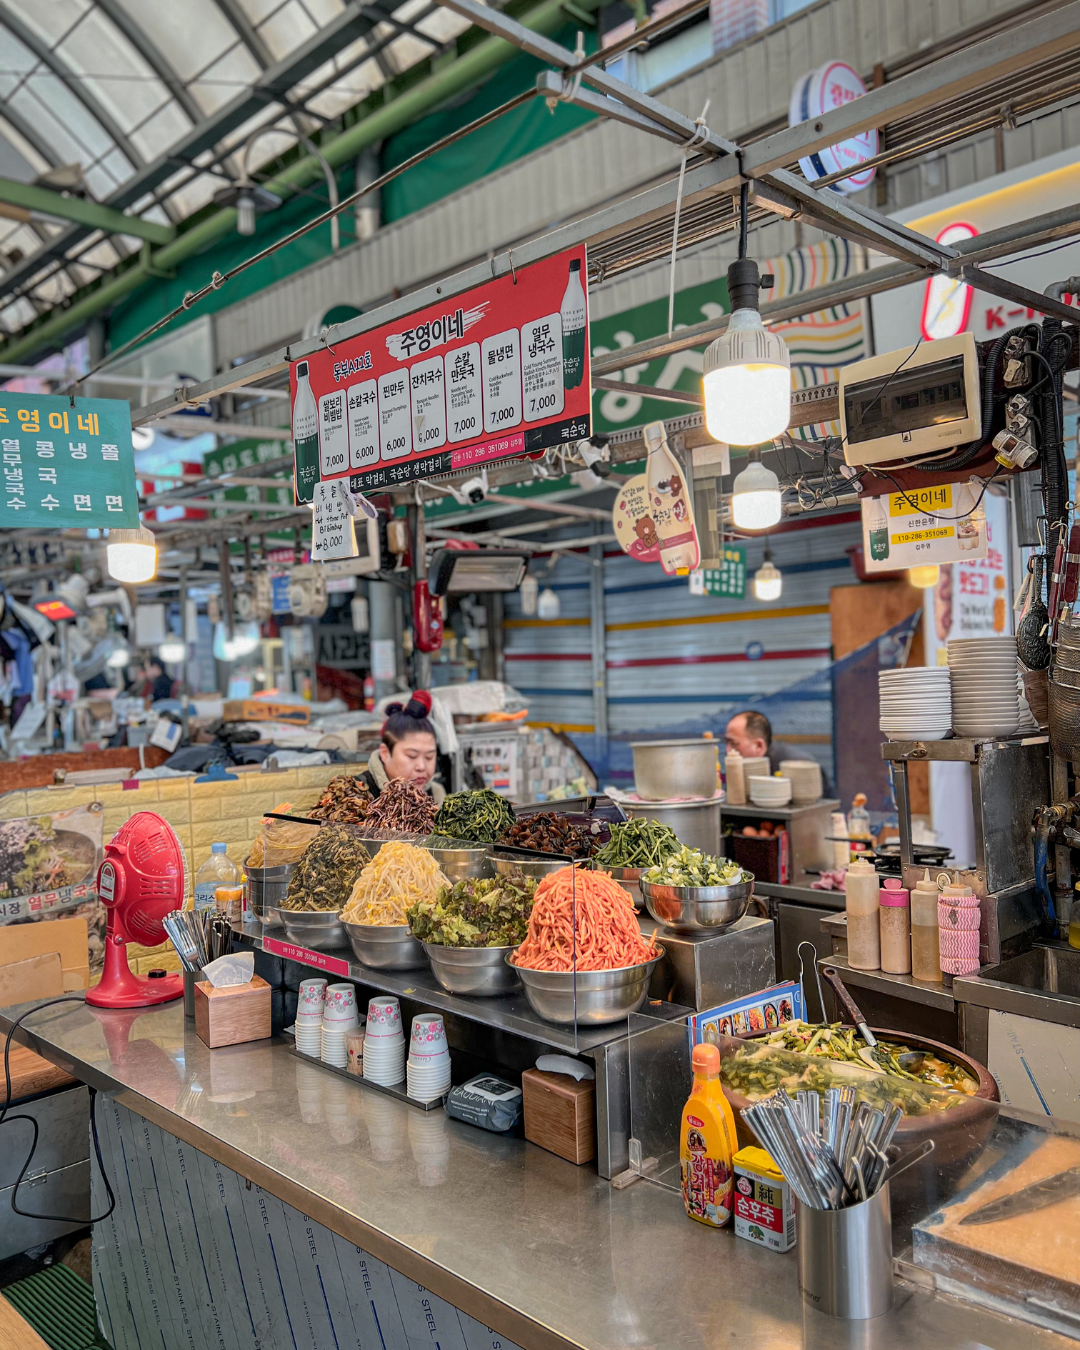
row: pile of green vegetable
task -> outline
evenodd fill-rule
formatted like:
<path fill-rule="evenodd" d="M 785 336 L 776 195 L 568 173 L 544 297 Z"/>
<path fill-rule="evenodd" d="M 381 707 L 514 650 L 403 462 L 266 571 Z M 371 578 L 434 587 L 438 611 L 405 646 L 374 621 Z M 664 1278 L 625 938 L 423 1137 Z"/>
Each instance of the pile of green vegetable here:
<path fill-rule="evenodd" d="M 507 831 L 515 822 L 515 815 L 507 799 L 490 789 L 452 793 L 443 800 L 435 819 L 434 829 L 439 834 L 476 843 L 491 844 Z"/>
<path fill-rule="evenodd" d="M 787 1022 L 764 1039 L 764 1044 L 774 1048 L 839 1062 L 862 1063 L 872 1069 L 878 1069 L 898 1078 L 952 1088 L 971 1096 L 977 1091 L 978 1083 L 962 1066 L 928 1053 L 917 1067 L 910 1070 L 899 1064 L 898 1056 L 910 1052 L 913 1047 L 879 1039 L 875 1048 L 867 1047 L 856 1030 L 839 1022 L 826 1025 L 815 1025 L 796 1019 Z"/>
<path fill-rule="evenodd" d="M 281 908 L 295 911 L 340 911 L 349 899 L 354 884 L 363 869 L 371 860 L 355 825 L 323 825 L 298 860 Z"/>
<path fill-rule="evenodd" d="M 803 1089 L 822 1091 L 828 1088 L 847 1086 L 854 1088 L 857 1102 L 866 1102 L 875 1108 L 890 1104 L 899 1106 L 907 1116 L 920 1116 L 936 1110 L 950 1109 L 965 1100 L 964 1095 L 929 1083 L 916 1082 L 869 1068 L 860 1061 L 837 1061 L 792 1052 L 756 1041 L 733 1053 L 722 1055 L 720 1076 L 724 1085 L 751 1101 L 758 1101 L 781 1089 L 793 1098 Z"/>
<path fill-rule="evenodd" d="M 698 850 L 683 846 L 667 856 L 657 865 L 642 874 L 642 880 L 650 884 L 684 887 L 708 887 L 729 886 L 753 881 L 752 874 L 745 871 L 732 859 L 713 857 Z"/>
<path fill-rule="evenodd" d="M 611 824 L 610 841 L 601 848 L 594 858 L 596 867 L 646 868 L 657 866 L 681 847 L 672 828 L 657 821 L 635 818 L 622 823 Z"/>
<path fill-rule="evenodd" d="M 440 889 L 435 899 L 423 899 L 410 908 L 407 915 L 412 934 L 420 940 L 440 945 L 465 948 L 517 946 L 526 938 L 537 882 L 514 872 L 494 878 L 469 878 Z"/>

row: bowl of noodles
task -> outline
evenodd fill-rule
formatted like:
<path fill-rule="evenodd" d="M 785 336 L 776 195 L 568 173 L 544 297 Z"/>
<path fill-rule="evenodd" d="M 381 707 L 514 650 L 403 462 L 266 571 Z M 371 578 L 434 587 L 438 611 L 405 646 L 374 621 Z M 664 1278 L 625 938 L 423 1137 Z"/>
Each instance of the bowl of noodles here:
<path fill-rule="evenodd" d="M 387 840 L 357 879 L 341 916 L 348 940 L 358 960 L 371 968 L 386 970 L 408 970 L 428 965 L 422 943 L 411 935 L 406 912 L 421 900 L 434 899 L 441 888 L 449 882 L 428 850 L 402 840 Z"/>

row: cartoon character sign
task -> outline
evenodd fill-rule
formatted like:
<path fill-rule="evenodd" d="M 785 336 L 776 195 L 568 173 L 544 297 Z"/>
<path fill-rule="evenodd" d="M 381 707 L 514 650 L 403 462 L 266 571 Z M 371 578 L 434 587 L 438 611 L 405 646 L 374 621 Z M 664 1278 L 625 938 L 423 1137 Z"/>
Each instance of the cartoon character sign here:
<path fill-rule="evenodd" d="M 656 517 L 650 502 L 650 496 L 645 476 L 641 475 L 627 480 L 620 490 L 613 507 L 613 523 L 617 539 L 624 552 L 636 560 L 643 562 L 658 562 L 660 558 L 660 540 L 656 525 Z"/>

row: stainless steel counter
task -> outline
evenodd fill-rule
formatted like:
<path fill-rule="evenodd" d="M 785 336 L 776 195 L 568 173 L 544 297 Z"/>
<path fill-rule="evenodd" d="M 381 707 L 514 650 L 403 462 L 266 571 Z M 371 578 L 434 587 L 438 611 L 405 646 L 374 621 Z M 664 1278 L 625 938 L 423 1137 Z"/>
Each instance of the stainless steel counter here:
<path fill-rule="evenodd" d="M 596 1177 L 518 1139 L 490 1135 L 438 1116 L 445 1128 L 447 1162 L 437 1185 L 423 1178 L 408 1139 L 413 1109 L 355 1085 L 358 1137 L 347 1145 L 335 1143 L 326 1125 L 305 1124 L 297 1094 L 298 1073 L 322 1072 L 291 1057 L 285 1045 L 268 1042 L 210 1051 L 198 1040 L 177 1003 L 141 1012 L 107 1011 L 76 1005 L 41 1010 L 17 1035 L 39 1053 L 378 1257 L 528 1350 L 626 1350 L 626 1346 L 687 1350 L 790 1350 L 891 1349 L 913 1345 L 930 1350 L 977 1344 L 1000 1350 L 1076 1350 L 1075 1342 L 949 1298 L 899 1285 L 896 1311 L 871 1323 L 843 1324 L 803 1307 L 797 1290 L 794 1254 L 779 1256 L 687 1220 L 678 1196 L 641 1182 L 618 1192 Z M 25 1006 L 0 1011 L 0 1028 L 6 1029 Z"/>

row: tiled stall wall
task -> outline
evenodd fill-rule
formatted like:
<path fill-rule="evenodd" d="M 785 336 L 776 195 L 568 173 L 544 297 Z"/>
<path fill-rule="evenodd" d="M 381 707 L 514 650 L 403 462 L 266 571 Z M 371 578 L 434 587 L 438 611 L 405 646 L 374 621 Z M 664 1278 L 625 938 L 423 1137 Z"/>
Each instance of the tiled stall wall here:
<path fill-rule="evenodd" d="M 213 842 L 225 841 L 231 859 L 239 866 L 247 856 L 266 812 L 287 801 L 299 813 L 314 804 L 329 781 L 345 772 L 360 771 L 363 766 L 346 767 L 339 764 L 289 769 L 276 772 L 239 772 L 235 781 L 201 783 L 193 777 L 153 780 L 137 780 L 92 786 L 64 786 L 7 792 L 0 795 L 0 820 L 50 813 L 99 801 L 103 804 L 103 838 L 106 843 L 131 816 L 141 811 L 155 811 L 172 825 L 185 851 L 189 868 L 187 900 L 191 894 L 195 873 L 210 854 Z M 152 968 L 178 970 L 181 966 L 170 943 L 152 949 L 128 945 L 129 962 L 136 973 L 143 973 Z"/>

